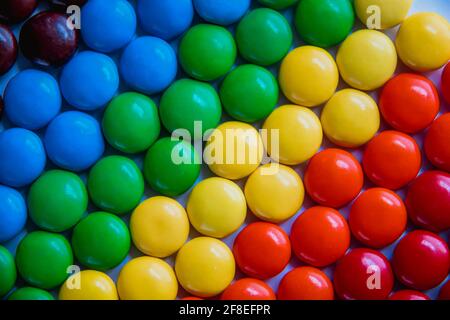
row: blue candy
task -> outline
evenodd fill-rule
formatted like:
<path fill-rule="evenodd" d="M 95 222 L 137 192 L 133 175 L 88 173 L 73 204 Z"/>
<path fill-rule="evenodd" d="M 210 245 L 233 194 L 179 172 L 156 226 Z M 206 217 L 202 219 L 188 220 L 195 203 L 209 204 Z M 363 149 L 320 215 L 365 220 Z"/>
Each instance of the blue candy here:
<path fill-rule="evenodd" d="M 47 73 L 37 70 L 30 69 L 19 72 L 9 82 L 6 88 L 4 96 L 5 113 L 11 122 L 17 126 L 32 130 L 40 129 L 46 125 L 57 115 L 61 107 L 61 96 L 58 84 L 54 77 Z"/>
<path fill-rule="evenodd" d="M 148 94 L 153 94 L 161 91 L 168 87 L 176 77 L 177 69 L 177 61 L 175 52 L 169 44 L 163 40 L 155 37 L 146 36 L 135 39 L 128 45 L 124 51 L 120 61 L 120 71 L 123 78 L 129 86 L 138 91 Z"/>
<path fill-rule="evenodd" d="M 119 85 L 119 77 L 117 68 L 113 60 L 106 55 L 90 51 L 85 51 L 78 54 L 68 62 L 62 71 L 60 79 L 60 85 L 62 93 L 67 102 L 76 108 L 83 110 L 95 110 L 107 104 L 115 94 Z"/>
<path fill-rule="evenodd" d="M 26 204 L 22 196 L 19 192 L 14 189 L 4 186 L 0 185 L 0 243 L 7 241 L 15 237 L 24 227 L 26 222 L 27 216 L 27 211 Z"/>
<path fill-rule="evenodd" d="M 195 9 L 201 18 L 211 23 L 222 25 L 229 25 L 234 23 L 241 19 L 248 10 L 250 6 L 250 0 L 193 0 Z"/>
<path fill-rule="evenodd" d="M 49 159 L 56 165 L 62 168 L 73 171 L 82 171 L 87 169 L 100 159 L 104 151 L 105 147 L 100 125 L 96 119 L 89 115 L 78 111 L 69 111 L 61 114 L 54 119 L 49 125 L 45 134 L 44 141 L 45 146 Z"/>
<path fill-rule="evenodd" d="M 140 25 L 143 30 L 151 35 L 167 40 L 171 40 L 181 34 L 188 29 L 192 22 L 194 12 L 192 2 L 192 0 L 138 0 L 137 5 L 137 12 Z"/>
<path fill-rule="evenodd" d="M 83 6 L 81 14 L 81 33 L 84 41 L 88 46 L 94 50 L 102 52 L 111 52 L 119 49 L 126 45 L 132 38 L 136 30 L 136 15 L 132 6 L 127 0 L 91 0 Z"/>
<path fill-rule="evenodd" d="M 43 172 L 46 161 L 46 156 L 44 148 L 40 138 L 34 132 L 20 128 L 13 128 L 3 131 L 0 135 L 0 183 L 12 187 L 22 187 L 31 183 Z"/>

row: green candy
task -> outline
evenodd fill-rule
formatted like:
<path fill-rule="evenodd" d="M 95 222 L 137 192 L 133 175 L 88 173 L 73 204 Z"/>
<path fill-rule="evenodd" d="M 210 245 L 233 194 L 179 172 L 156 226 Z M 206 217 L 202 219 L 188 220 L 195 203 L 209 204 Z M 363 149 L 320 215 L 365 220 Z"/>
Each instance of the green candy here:
<path fill-rule="evenodd" d="M 152 189 L 164 195 L 174 197 L 184 193 L 194 184 L 200 173 L 200 157 L 192 145 L 184 141 L 172 141 L 171 138 L 163 138 L 155 143 L 148 151 L 144 163 L 144 174 L 147 181 Z M 172 159 L 173 153 L 178 158 Z M 179 160 L 182 164 L 176 164 Z"/>
<path fill-rule="evenodd" d="M 255 122 L 266 118 L 273 110 L 278 102 L 279 92 L 277 81 L 273 75 L 265 68 L 254 65 L 241 65 L 232 71 L 225 79 L 220 89 L 220 96 L 224 106 L 229 115 L 238 120 L 248 122 Z"/>
<path fill-rule="evenodd" d="M 66 238 L 61 235 L 42 231 L 36 231 L 28 234 L 21 240 L 17 249 L 16 256 L 16 262 L 19 273 L 26 282 L 33 286 L 44 289 L 52 289 L 62 284 L 69 275 L 69 266 L 73 265 L 73 257 L 70 245 Z"/>
<path fill-rule="evenodd" d="M 352 4 L 350 0 L 301 0 L 297 8 L 295 15 L 295 25 L 300 36 L 306 43 L 325 48 L 331 47 L 340 43 L 349 35 L 353 27 L 355 18 Z"/>
<path fill-rule="evenodd" d="M 232 34 L 226 29 L 219 26 L 207 24 L 198 24 L 193 27 L 185 34 L 180 43 L 179 50 L 179 60 L 184 71 L 194 78 L 204 81 L 212 81 L 226 74 L 231 69 L 235 62 L 236 56 L 236 46 Z"/>
<path fill-rule="evenodd" d="M 138 153 L 146 150 L 158 139 L 160 132 L 160 125 L 157 107 L 151 99 L 144 95 L 137 93 L 130 92 L 119 95 L 110 102 L 104 113 L 102 124 L 104 134 L 108 142 L 115 148 L 125 153 Z"/>
<path fill-rule="evenodd" d="M 54 300 L 54 297 L 48 292 L 44 290 L 36 288 L 30 287 L 24 287 L 18 289 L 11 294 L 8 298 L 8 300 Z"/>
<path fill-rule="evenodd" d="M 124 214 L 134 209 L 140 202 L 144 192 L 144 180 L 141 172 L 133 160 L 122 156 L 108 156 L 97 162 L 91 170 L 88 177 L 88 188 L 91 199 L 95 205 L 103 210 L 117 214 Z"/>
<path fill-rule="evenodd" d="M 75 256 L 80 263 L 89 268 L 96 270 L 105 271 L 113 268 L 120 264 L 125 258 L 129 252 L 131 240 L 128 228 L 124 222 L 116 216 L 105 212 L 97 212 L 90 214 L 78 223 L 73 232 L 72 237 L 72 244 Z"/>
<path fill-rule="evenodd" d="M 14 286 L 17 277 L 16 268 L 13 257 L 8 250 L 4 247 L 0 245 L 0 297 L 6 295 Z"/>
<path fill-rule="evenodd" d="M 262 5 L 278 10 L 282 10 L 294 5 L 294 4 L 298 2 L 298 0 L 258 0 L 258 2 Z M 322 0 L 318 0 L 316 1 L 320 1 Z"/>
<path fill-rule="evenodd" d="M 28 196 L 28 204 L 30 217 L 36 225 L 45 230 L 56 232 L 61 232 L 67 230 L 75 225 L 81 218 L 87 208 L 88 202 L 88 197 L 85 185 L 81 179 L 75 174 L 70 172 L 59 170 L 52 170 L 46 172 L 37 180 L 33 184 L 30 189 Z"/>
<path fill-rule="evenodd" d="M 194 121 L 201 121 L 202 127 L 201 135 L 207 130 L 217 127 L 221 119 L 221 115 L 222 111 L 221 106 L 220 99 L 216 91 L 210 84 L 190 79 L 181 79 L 172 84 L 165 92 L 162 97 L 160 103 L 160 113 L 162 122 L 165 127 L 170 133 L 177 129 L 187 129 L 192 137 L 194 137 Z M 196 137 L 200 139 L 203 137 Z"/>
<path fill-rule="evenodd" d="M 291 28 L 285 17 L 278 12 L 274 10 L 266 8 L 261 8 L 252 11 L 241 20 L 236 29 L 236 40 L 240 53 L 244 59 L 256 64 L 264 66 L 268 66 L 278 62 L 287 54 L 293 42 L 293 36 Z"/>

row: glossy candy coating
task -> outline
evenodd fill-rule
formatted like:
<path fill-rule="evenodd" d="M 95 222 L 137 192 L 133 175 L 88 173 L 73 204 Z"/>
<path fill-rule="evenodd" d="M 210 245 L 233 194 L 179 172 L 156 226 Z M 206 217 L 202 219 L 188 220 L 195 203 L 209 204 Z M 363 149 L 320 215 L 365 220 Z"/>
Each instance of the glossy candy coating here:
<path fill-rule="evenodd" d="M 335 94 L 328 102 L 322 111 L 321 117 L 321 121 L 325 135 L 335 144 L 342 147 L 351 148 L 356 148 L 368 142 L 376 133 L 380 126 L 380 117 L 378 107 L 372 97 L 361 91 L 350 89 L 343 89 Z"/>
<path fill-rule="evenodd" d="M 42 229 L 53 232 L 61 232 L 67 230 L 75 225 L 86 211 L 88 203 L 88 197 L 86 188 L 82 180 L 76 175 L 70 172 L 58 170 L 49 170 L 42 175 L 31 185 L 28 195 L 28 205 L 30 216 L 34 223 Z"/>
<path fill-rule="evenodd" d="M 204 20 L 211 23 L 222 25 L 229 25 L 234 23 L 241 19 L 248 9 L 249 9 L 251 1 L 249 0 L 217 0 L 213 1 L 207 0 L 193 0 L 193 4 L 199 16 Z"/>
<path fill-rule="evenodd" d="M 430 298 L 425 294 L 419 291 L 409 290 L 401 290 L 396 292 L 389 296 L 389 300 L 405 300 L 409 301 L 416 300 L 430 300 Z"/>
<path fill-rule="evenodd" d="M 413 0 L 355 0 L 354 3 L 356 13 L 362 23 L 367 26 L 374 26 L 378 29 L 388 29 L 393 27 L 399 24 L 404 20 L 408 13 L 413 3 Z M 376 6 L 379 8 L 380 20 L 380 25 L 378 26 L 374 25 L 374 19 L 370 17 L 377 11 L 370 6 Z"/>
<path fill-rule="evenodd" d="M 322 143 L 323 136 L 321 122 L 315 113 L 307 108 L 294 105 L 284 105 L 274 110 L 264 122 L 263 127 L 266 130 L 267 138 L 263 140 L 267 151 L 271 158 L 283 164 L 290 165 L 296 165 L 304 162 L 313 156 L 319 149 Z M 276 140 L 279 139 L 279 144 Z"/>
<path fill-rule="evenodd" d="M 119 218 L 115 215 L 103 212 L 91 213 L 79 222 L 75 227 L 72 234 L 72 245 L 75 256 L 80 263 L 91 269 L 104 271 L 114 268 L 122 262 L 129 252 L 131 243 L 129 230 L 126 224 Z"/>
<path fill-rule="evenodd" d="M 131 92 L 123 93 L 116 97 L 110 102 L 103 115 L 102 126 L 105 137 L 110 145 L 122 152 L 135 154 L 146 150 L 158 139 L 160 132 L 160 124 L 158 110 L 153 100 L 142 94 Z"/>
<path fill-rule="evenodd" d="M 8 298 L 8 300 L 23 300 L 27 301 L 32 300 L 55 300 L 53 296 L 48 292 L 44 290 L 38 288 L 30 287 L 23 287 L 14 291 Z"/>
<path fill-rule="evenodd" d="M 269 7 L 276 10 L 283 10 L 293 5 L 299 1 L 297 0 L 258 0 L 258 2 L 262 5 Z"/>
<path fill-rule="evenodd" d="M 16 254 L 16 262 L 18 271 L 22 278 L 28 283 L 39 288 L 46 289 L 51 289 L 63 283 L 68 276 L 67 270 L 69 266 L 73 265 L 73 257 L 70 245 L 66 238 L 58 234 L 41 231 L 34 231 L 26 235 L 19 244 Z"/>
<path fill-rule="evenodd" d="M 336 208 L 341 207 L 351 201 L 358 195 L 362 188 L 364 179 L 362 169 L 358 161 L 353 155 L 346 151 L 339 149 L 329 148 L 317 153 L 310 161 L 306 169 L 304 177 L 305 186 L 308 193 L 313 200 L 321 205 Z"/>
<path fill-rule="evenodd" d="M 283 15 L 274 10 L 266 8 L 260 8 L 251 11 L 240 21 L 236 29 L 236 42 L 241 56 L 249 62 L 264 66 L 268 66 L 276 63 L 282 59 L 288 53 L 293 41 L 293 35 L 289 23 Z M 259 36 L 254 36 L 256 32 Z"/>
<path fill-rule="evenodd" d="M 226 237 L 236 231 L 244 222 L 247 212 L 246 200 L 244 194 L 238 185 L 229 180 L 217 177 L 212 177 L 202 181 L 195 186 L 189 196 L 186 207 L 189 219 L 194 228 L 203 235 L 220 238 Z"/>
<path fill-rule="evenodd" d="M 16 39 L 14 35 L 10 29 L 6 26 L 0 24 L 0 75 L 2 75 L 9 71 L 14 64 L 16 60 L 18 52 L 17 43 Z"/>
<path fill-rule="evenodd" d="M 16 267 L 14 260 L 14 258 L 8 250 L 5 247 L 1 246 L 0 247 L 0 297 L 2 297 L 8 293 L 14 286 L 16 281 L 17 276 Z"/>
<path fill-rule="evenodd" d="M 60 111 L 62 98 L 60 93 L 58 84 L 53 76 L 45 72 L 33 69 L 27 69 L 19 72 L 9 81 L 4 94 L 5 113 L 10 121 L 14 124 L 20 127 L 31 130 L 37 130 L 47 125 Z"/>
<path fill-rule="evenodd" d="M 232 253 L 226 244 L 214 238 L 202 237 L 197 237 L 184 245 L 177 254 L 175 262 L 175 270 L 178 280 L 183 288 L 190 293 L 199 297 L 209 297 L 217 295 L 227 288 L 233 279 L 235 274 L 235 261 Z"/>
<path fill-rule="evenodd" d="M 157 196 L 148 199 L 141 203 L 133 212 L 130 222 L 130 229 L 134 244 L 139 250 L 145 254 L 156 257 L 163 258 L 167 257 L 178 251 L 187 240 L 190 228 L 189 222 L 186 211 L 177 201 L 167 197 Z"/>
<path fill-rule="evenodd" d="M 88 188 L 91 199 L 95 205 L 104 210 L 110 212 L 117 214 L 124 214 L 134 209 L 141 199 L 144 192 L 144 180 L 141 172 L 134 161 L 122 156 L 108 156 L 97 162 L 90 172 L 88 178 Z"/>
<path fill-rule="evenodd" d="M 246 226 L 238 235 L 235 239 L 233 246 L 233 251 L 238 268 L 248 276 L 264 280 L 273 277 L 282 272 L 290 260 L 291 254 L 291 247 L 288 235 L 277 225 L 265 222 L 255 222 Z"/>
<path fill-rule="evenodd" d="M 450 255 L 448 246 L 443 239 L 431 232 L 419 230 L 416 230 L 409 233 L 399 241 L 395 249 L 393 255 L 392 262 L 395 273 L 398 279 L 405 285 L 414 289 L 421 290 L 427 290 L 436 286 L 440 283 L 447 277 L 450 266 Z"/>
<path fill-rule="evenodd" d="M 6 186 L 0 185 L 0 243 L 5 242 L 13 238 L 18 234 L 19 234 L 24 227 L 27 219 L 27 207 L 23 197 L 19 192 L 12 188 Z"/>
<path fill-rule="evenodd" d="M 113 281 L 107 274 L 98 271 L 90 270 L 84 270 L 68 278 L 64 284 L 62 285 L 58 295 L 59 300 L 117 300 L 119 299 L 115 283 Z M 76 281 L 75 277 L 79 277 L 80 281 L 80 288 L 72 288 L 71 286 L 74 281 Z"/>
<path fill-rule="evenodd" d="M 441 300 L 450 300 L 450 281 L 447 281 L 441 288 L 440 290 L 438 299 Z"/>
<path fill-rule="evenodd" d="M 276 300 L 275 294 L 269 285 L 262 281 L 257 279 L 247 278 L 243 278 L 233 283 L 223 292 L 221 296 L 221 300 Z"/>
<path fill-rule="evenodd" d="M 146 180 L 152 189 L 161 194 L 174 197 L 182 194 L 192 187 L 199 176 L 201 168 L 200 161 L 200 156 L 191 144 L 185 141 L 173 141 L 168 137 L 159 140 L 148 150 L 144 162 L 144 175 Z"/>
<path fill-rule="evenodd" d="M 49 158 L 55 165 L 65 169 L 77 172 L 86 170 L 99 160 L 103 154 L 105 147 L 101 128 L 97 120 L 93 117 L 85 113 L 77 111 L 68 111 L 58 115 L 49 125 L 45 133 L 44 140 L 45 147 Z"/>
<path fill-rule="evenodd" d="M 297 48 L 290 52 L 283 60 L 280 68 L 279 77 L 280 86 L 287 99 L 296 104 L 307 107 L 315 107 L 327 101 L 335 93 L 339 79 L 339 75 L 337 66 L 332 56 L 325 50 L 317 47 L 309 46 L 303 46 Z"/>
<path fill-rule="evenodd" d="M 18 23 L 23 21 L 30 16 L 38 5 L 38 0 L 2 0 L 2 2 L 0 5 L 0 22 L 9 24 L 13 24 Z"/>
<path fill-rule="evenodd" d="M 444 98 L 449 105 L 450 103 L 450 63 L 447 63 L 442 73 L 441 82 L 441 91 L 443 95 Z"/>
<path fill-rule="evenodd" d="M 424 144 L 425 153 L 429 161 L 437 168 L 450 173 L 450 145 L 448 142 L 448 137 L 450 137 L 450 113 L 445 113 L 434 121 L 430 127 L 425 137 Z"/>

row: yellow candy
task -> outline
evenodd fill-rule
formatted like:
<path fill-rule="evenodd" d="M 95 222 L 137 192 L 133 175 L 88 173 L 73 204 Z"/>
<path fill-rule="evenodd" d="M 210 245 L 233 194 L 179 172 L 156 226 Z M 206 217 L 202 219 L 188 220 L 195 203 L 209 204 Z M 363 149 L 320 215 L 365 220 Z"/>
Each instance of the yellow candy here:
<path fill-rule="evenodd" d="M 370 96 L 363 92 L 352 89 L 345 89 L 338 92 L 331 98 L 322 111 L 321 119 L 323 128 L 326 135 L 332 142 L 340 146 L 352 148 L 360 146 L 366 143 L 375 135 L 379 128 L 380 124 L 380 117 L 378 107 L 376 103 Z"/>
<path fill-rule="evenodd" d="M 363 24 L 370 28 L 375 24 L 379 24 L 378 26 L 374 26 L 375 29 L 389 29 L 401 23 L 407 15 L 412 5 L 413 0 L 355 0 L 354 3 L 356 13 Z"/>
<path fill-rule="evenodd" d="M 192 240 L 183 246 L 178 253 L 175 262 L 175 271 L 179 281 L 183 288 L 192 294 L 201 297 L 209 297 L 214 296 L 220 293 L 230 284 L 234 277 L 235 273 L 235 261 L 231 250 L 222 241 L 212 238 L 204 237 L 200 237 Z"/>
<path fill-rule="evenodd" d="M 294 170 L 287 166 L 275 164 L 267 164 L 257 169 L 248 179 L 245 186 L 245 194 L 247 201 L 249 207 L 254 214 L 261 219 L 272 222 L 277 223 L 281 222 L 290 218 L 301 208 L 304 198 L 304 187 L 301 178 Z"/>
<path fill-rule="evenodd" d="M 59 294 L 59 300 L 119 300 L 115 284 L 109 276 L 102 272 L 91 270 L 84 270 L 69 277 L 61 287 Z"/>
<path fill-rule="evenodd" d="M 332 56 L 324 49 L 312 46 L 302 46 L 291 51 L 284 59 L 281 65 L 279 75 L 279 80 L 281 88 L 287 98 L 292 102 L 296 104 L 308 107 L 312 107 L 317 106 L 327 101 L 333 94 L 336 90 L 339 79 L 339 73 L 335 62 Z"/>
<path fill-rule="evenodd" d="M 249 175 L 258 167 L 262 160 L 264 151 L 262 140 L 257 130 L 251 125 L 245 123 L 234 121 L 222 123 L 214 130 L 209 138 L 204 151 L 204 158 L 211 171 L 217 175 L 228 179 L 235 180 L 243 178 Z"/>
<path fill-rule="evenodd" d="M 220 238 L 228 236 L 239 228 L 245 220 L 247 209 L 245 197 L 240 187 L 233 182 L 223 178 L 213 177 L 202 181 L 194 187 L 187 201 L 187 210 L 190 222 L 198 232 L 204 235 Z"/>
<path fill-rule="evenodd" d="M 434 13 L 419 13 L 411 16 L 406 19 L 401 26 L 397 35 L 396 41 L 396 45 L 399 56 L 404 63 L 413 70 L 423 72 L 437 69 L 443 66 L 450 58 L 450 23 L 443 17 Z"/>
<path fill-rule="evenodd" d="M 323 136 L 321 124 L 319 119 L 314 112 L 307 108 L 293 105 L 287 105 L 276 108 L 266 120 L 263 126 L 267 133 L 268 138 L 266 144 L 266 148 L 271 158 L 278 162 L 289 165 L 296 165 L 304 162 L 313 156 L 317 152 L 321 145 Z M 273 130 L 278 130 L 279 137 L 276 139 Z"/>
<path fill-rule="evenodd" d="M 119 295 L 122 300 L 173 300 L 177 297 L 178 285 L 177 280 L 174 272 L 170 265 L 161 259 L 144 256 L 129 261 L 120 272 L 117 282 L 117 286 Z"/>
<path fill-rule="evenodd" d="M 348 37 L 342 44 L 337 53 L 337 62 L 340 73 L 344 81 L 352 87 L 362 90 L 374 90 L 385 84 L 392 76 L 396 70 L 397 62 L 397 56 L 394 44 L 389 37 L 381 32 L 374 30 L 359 30 Z"/>
<path fill-rule="evenodd" d="M 189 233 L 189 221 L 185 209 L 176 201 L 170 198 L 159 196 L 148 199 L 140 204 L 134 211 L 130 220 L 130 228 L 133 241 L 137 248 L 142 252 L 148 255 L 163 258 L 171 255 L 177 251 L 187 240 Z"/>

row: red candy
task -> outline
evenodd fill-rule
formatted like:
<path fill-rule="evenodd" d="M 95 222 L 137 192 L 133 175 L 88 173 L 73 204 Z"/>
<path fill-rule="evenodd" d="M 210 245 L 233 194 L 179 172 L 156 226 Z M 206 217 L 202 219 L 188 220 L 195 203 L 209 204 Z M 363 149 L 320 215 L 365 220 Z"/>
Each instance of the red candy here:
<path fill-rule="evenodd" d="M 16 60 L 18 51 L 17 46 L 17 42 L 14 35 L 8 27 L 0 24 L 0 75 L 6 74 L 14 64 Z"/>
<path fill-rule="evenodd" d="M 310 161 L 306 169 L 304 179 L 307 192 L 314 201 L 324 206 L 336 208 L 341 207 L 355 198 L 359 193 L 363 185 L 363 171 L 358 161 L 353 155 L 346 151 L 337 149 L 330 148 L 322 151 L 316 154 Z"/>
<path fill-rule="evenodd" d="M 386 84 L 382 90 L 379 101 L 380 110 L 384 118 L 388 124 L 397 130 L 408 133 L 415 133 L 424 129 L 430 125 L 438 113 L 440 105 L 439 96 L 434 84 L 428 79 L 420 75 L 404 73 L 393 78 Z"/>
<path fill-rule="evenodd" d="M 448 62 L 443 71 L 441 81 L 441 90 L 444 97 L 444 98 L 449 105 L 450 103 L 450 62 L 449 64 Z"/>
<path fill-rule="evenodd" d="M 312 267 L 299 267 L 290 271 L 284 276 L 279 285 L 277 295 L 279 300 L 333 300 L 334 298 L 333 286 L 327 275 L 320 270 Z"/>
<path fill-rule="evenodd" d="M 223 292 L 221 296 L 221 300 L 275 300 L 276 298 L 274 293 L 272 289 L 264 282 L 257 279 L 245 278 L 237 281 L 232 284 Z"/>
<path fill-rule="evenodd" d="M 448 280 L 441 288 L 440 290 L 438 299 L 441 300 L 450 300 L 450 280 Z"/>
<path fill-rule="evenodd" d="M 399 238 L 405 230 L 407 222 L 407 212 L 404 204 L 401 198 L 395 193 L 387 189 L 379 188 L 372 188 L 364 192 L 356 199 L 351 208 L 349 216 L 349 224 L 353 235 L 362 243 L 370 247 L 377 248 L 382 248 L 390 244 Z"/>
<path fill-rule="evenodd" d="M 280 273 L 285 268 L 289 261 L 291 256 L 291 247 L 289 238 L 285 231 L 276 225 L 264 222 L 256 222 L 248 225 L 239 233 L 235 240 L 233 247 L 233 251 L 236 262 L 240 270 L 251 277 L 262 279 L 268 279 Z"/>
<path fill-rule="evenodd" d="M 204 299 L 192 296 L 187 296 L 189 297 L 185 297 L 180 300 L 190 300 L 195 301 L 202 300 Z"/>
<path fill-rule="evenodd" d="M 343 256 L 349 247 L 350 243 L 350 233 L 349 228 L 345 219 L 339 212 L 334 209 L 325 207 L 312 207 L 305 211 L 297 218 L 292 227 L 290 237 L 293 250 L 299 259 L 310 265 L 321 267 L 329 265 L 335 262 Z"/>
<path fill-rule="evenodd" d="M 414 180 L 410 186 L 405 201 L 409 216 L 415 224 L 431 231 L 438 232 L 450 228 L 450 174 L 439 171 L 427 171 Z"/>
<path fill-rule="evenodd" d="M 389 300 L 430 300 L 430 298 L 425 294 L 421 292 L 412 290 L 401 290 L 396 292 L 389 297 Z"/>
<path fill-rule="evenodd" d="M 419 147 L 413 138 L 400 132 L 392 131 L 384 131 L 370 141 L 366 147 L 363 158 L 363 167 L 366 174 L 371 181 L 379 186 L 394 190 L 399 189 L 414 179 L 420 171 L 421 163 L 421 155 Z"/>
<path fill-rule="evenodd" d="M 404 285 L 419 290 L 427 290 L 433 288 L 439 284 L 447 277 L 450 266 L 450 256 L 448 246 L 439 236 L 427 231 L 416 230 L 411 232 L 401 239 L 394 251 L 392 261 L 394 270 L 397 277 Z"/>
<path fill-rule="evenodd" d="M 24 20 L 30 16 L 38 5 L 38 0 L 0 0 L 0 22 L 11 24 L 18 23 Z"/>
<path fill-rule="evenodd" d="M 351 300 L 379 300 L 386 299 L 392 290 L 394 282 L 394 276 L 389 262 L 383 254 L 377 251 L 369 249 L 358 248 L 354 249 L 341 259 L 336 266 L 334 274 L 334 284 L 337 295 L 342 299 Z"/>
<path fill-rule="evenodd" d="M 437 118 L 430 127 L 425 137 L 424 146 L 425 152 L 427 157 L 432 164 L 439 169 L 450 172 L 450 113 L 447 113 Z"/>

